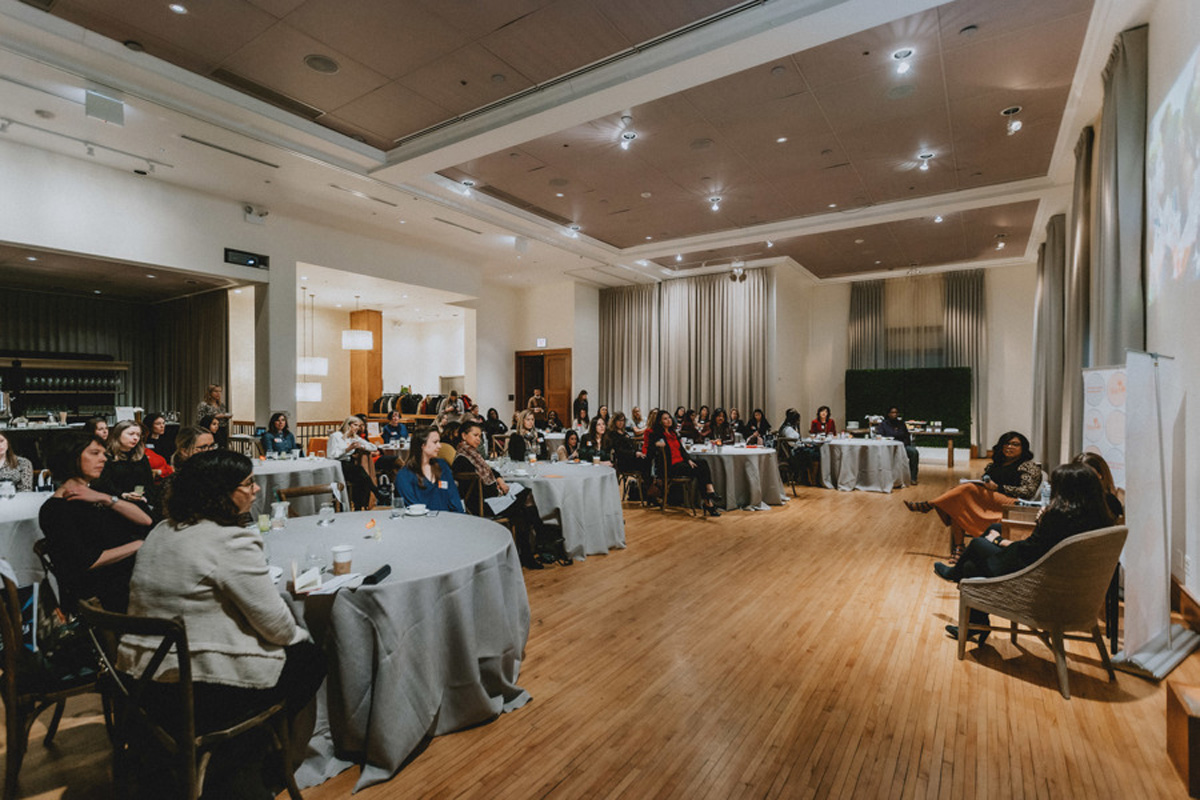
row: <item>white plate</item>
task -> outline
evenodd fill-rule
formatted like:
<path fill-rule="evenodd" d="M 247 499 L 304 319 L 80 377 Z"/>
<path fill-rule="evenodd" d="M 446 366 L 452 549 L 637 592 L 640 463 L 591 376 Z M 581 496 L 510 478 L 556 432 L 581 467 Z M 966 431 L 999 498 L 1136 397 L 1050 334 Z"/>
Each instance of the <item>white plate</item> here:
<path fill-rule="evenodd" d="M 429 510 L 427 509 L 419 511 L 415 511 L 411 509 L 406 509 L 405 511 L 406 515 L 411 516 L 424 516 L 428 514 Z"/>

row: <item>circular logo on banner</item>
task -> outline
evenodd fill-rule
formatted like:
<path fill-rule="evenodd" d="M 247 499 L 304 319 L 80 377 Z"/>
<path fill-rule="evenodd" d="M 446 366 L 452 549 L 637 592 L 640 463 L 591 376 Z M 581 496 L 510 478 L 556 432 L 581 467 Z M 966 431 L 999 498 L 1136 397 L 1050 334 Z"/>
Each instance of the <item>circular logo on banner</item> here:
<path fill-rule="evenodd" d="M 1104 429 L 1103 420 L 1099 412 L 1094 409 L 1086 409 L 1084 413 L 1084 436 L 1086 441 L 1093 444 L 1103 441 Z"/>
<path fill-rule="evenodd" d="M 1115 407 L 1124 407 L 1126 399 L 1126 377 L 1124 371 L 1119 371 L 1111 375 L 1108 381 L 1108 399 L 1110 404 Z"/>
<path fill-rule="evenodd" d="M 1085 396 L 1086 404 L 1090 406 L 1096 406 L 1100 404 L 1104 398 L 1107 390 L 1105 380 L 1103 376 L 1096 372 L 1090 372 L 1085 377 Z"/>
<path fill-rule="evenodd" d="M 1105 428 L 1108 441 L 1117 446 L 1123 445 L 1125 438 L 1125 414 L 1120 411 L 1112 411 L 1108 417 L 1106 423 Z"/>
<path fill-rule="evenodd" d="M 1109 466 L 1114 478 L 1114 483 L 1118 486 L 1125 486 L 1125 457 L 1123 452 L 1117 448 L 1109 448 L 1102 454 Z"/>

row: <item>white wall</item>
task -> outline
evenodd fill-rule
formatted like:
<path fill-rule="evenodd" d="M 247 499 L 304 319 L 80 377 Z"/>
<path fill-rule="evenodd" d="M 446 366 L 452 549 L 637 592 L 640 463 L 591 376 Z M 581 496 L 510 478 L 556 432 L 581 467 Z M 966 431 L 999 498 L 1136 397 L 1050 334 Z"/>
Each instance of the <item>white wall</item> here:
<path fill-rule="evenodd" d="M 1174 356 L 1185 396 L 1185 418 L 1171 426 L 1167 434 L 1174 437 L 1175 477 L 1173 484 L 1171 518 L 1176 525 L 1182 523 L 1186 553 L 1194 563 L 1200 553 L 1200 353 L 1195 344 L 1200 338 L 1200 280 L 1194 279 L 1171 282 L 1147 311 L 1147 346 L 1149 350 Z M 1160 0 L 1151 16 L 1149 32 L 1149 62 L 1148 119 L 1152 120 L 1168 92 L 1180 77 L 1189 60 L 1200 46 L 1200 4 L 1186 0 Z M 1194 569 L 1184 579 L 1186 588 L 1195 596 L 1200 596 L 1200 570 Z M 1149 196 L 1147 211 L 1148 225 L 1156 215 L 1155 197 Z M 1196 76 L 1192 76 L 1192 91 L 1196 90 Z"/>
<path fill-rule="evenodd" d="M 523 311 L 516 292 L 504 286 L 487 282 L 481 289 L 482 300 L 474 313 L 475 335 L 475 386 L 472 393 L 471 384 L 467 382 L 468 392 L 485 412 L 490 407 L 497 408 L 502 419 L 509 419 L 515 403 L 507 398 L 515 392 L 515 369 L 514 352 L 519 349 L 528 349 L 517 333 L 523 326 Z"/>
<path fill-rule="evenodd" d="M 572 395 L 577 395 L 580 390 L 589 390 L 589 398 L 597 392 L 599 380 L 599 289 L 583 284 L 574 284 L 574 339 L 572 357 L 573 387 Z M 596 409 L 607 400 L 597 398 L 591 407 Z"/>
<path fill-rule="evenodd" d="M 455 319 L 424 322 L 405 322 L 397 327 L 394 322 L 385 318 L 383 325 L 384 357 L 383 372 L 383 388 L 385 393 L 398 393 L 402 385 L 411 386 L 413 392 L 425 395 L 440 393 L 440 376 L 465 375 L 466 340 L 464 320 L 460 317 Z"/>
<path fill-rule="evenodd" d="M 228 293 L 229 303 L 229 379 L 228 396 L 229 408 L 235 420 L 255 420 L 255 307 L 253 290 L 232 290 Z M 265 426 L 266 420 L 259 420 Z"/>
<path fill-rule="evenodd" d="M 318 402 L 294 402 L 297 407 L 294 419 L 300 421 L 340 421 L 350 414 L 350 352 L 341 348 L 341 332 L 349 328 L 349 312 L 345 310 L 316 308 L 313 313 L 311 356 L 328 358 L 328 375 L 321 377 L 310 377 L 309 381 L 319 381 L 322 385 L 322 400 Z M 294 366 L 296 357 L 302 354 L 304 348 L 298 347 L 292 357 Z"/>
<path fill-rule="evenodd" d="M 768 361 L 771 373 L 768 377 L 768 396 L 766 411 L 769 419 L 776 424 L 782 422 L 786 408 L 793 407 L 800 411 L 802 419 L 807 421 L 816 410 L 809 397 L 808 367 L 812 359 L 809 351 L 810 343 L 811 295 L 817 284 L 792 267 L 776 267 L 771 269 L 775 297 L 774 330 L 769 330 Z"/>
<path fill-rule="evenodd" d="M 988 351 L 987 372 L 988 394 L 983 442 L 993 443 L 1002 432 L 1011 430 L 1030 432 L 1033 401 L 1033 321 L 1036 286 L 1036 264 L 985 270 L 987 305 Z"/>
<path fill-rule="evenodd" d="M 840 430 L 845 425 L 845 372 L 848 367 L 848 327 L 850 303 L 850 283 L 838 283 L 813 286 L 808 292 L 809 310 L 807 330 L 808 344 L 807 353 L 808 359 L 804 369 L 806 385 L 806 407 L 801 409 L 802 418 L 813 419 L 818 406 L 829 405 Z"/>

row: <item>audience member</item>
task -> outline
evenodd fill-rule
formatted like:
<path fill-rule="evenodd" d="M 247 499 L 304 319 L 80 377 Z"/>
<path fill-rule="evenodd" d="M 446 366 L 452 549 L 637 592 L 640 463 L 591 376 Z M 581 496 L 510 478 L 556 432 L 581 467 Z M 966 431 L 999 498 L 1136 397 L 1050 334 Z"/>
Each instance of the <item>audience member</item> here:
<path fill-rule="evenodd" d="M 915 485 L 918 483 L 918 474 L 919 454 L 917 449 L 913 444 L 906 422 L 900 417 L 898 407 L 892 405 L 877 428 L 880 435 L 900 442 L 904 445 L 909 461 L 911 483 Z"/>
<path fill-rule="evenodd" d="M 357 416 L 346 417 L 339 430 L 333 432 L 327 437 L 326 454 L 328 458 L 339 461 L 349 491 L 352 504 L 356 509 L 365 509 L 369 507 L 371 495 L 379 492 L 374 477 L 374 466 L 370 456 L 379 449 L 360 435 L 364 424 Z"/>
<path fill-rule="evenodd" d="M 14 484 L 16 491 L 33 491 L 33 476 L 31 460 L 17 455 L 10 445 L 8 438 L 4 433 L 0 432 L 0 481 L 10 481 Z"/>
<path fill-rule="evenodd" d="M 578 432 L 573 428 L 566 432 L 562 444 L 559 445 L 556 451 L 557 460 L 561 462 L 570 461 L 576 461 L 580 459 L 579 449 L 580 437 Z"/>
<path fill-rule="evenodd" d="M 572 409 L 572 419 L 577 421 L 580 417 L 581 410 L 585 419 L 589 418 L 589 409 L 588 394 L 586 390 L 581 390 L 573 402 Z"/>
<path fill-rule="evenodd" d="M 526 409 L 533 412 L 535 420 L 536 427 L 544 427 L 546 419 L 547 403 L 545 398 L 543 397 L 541 389 L 534 389 L 533 394 L 529 399 L 527 403 Z"/>
<path fill-rule="evenodd" d="M 197 453 L 216 449 L 216 443 L 210 431 L 198 427 L 190 426 L 181 428 L 175 439 L 175 451 L 172 459 L 172 463 L 176 469 Z"/>
<path fill-rule="evenodd" d="M 274 453 L 289 454 L 297 447 L 295 437 L 289 428 L 287 415 L 282 412 L 276 412 L 270 417 L 267 429 L 262 435 L 260 440 L 265 453 L 269 454 Z"/>
<path fill-rule="evenodd" d="M 173 439 L 166 436 L 166 420 L 161 413 L 153 412 L 142 418 L 143 442 L 147 451 L 152 451 L 169 464 L 174 453 L 175 445 Z"/>
<path fill-rule="evenodd" d="M 104 417 L 95 416 L 88 419 L 84 427 L 84 431 L 90 435 L 100 439 L 102 441 L 107 441 L 109 431 L 109 427 L 107 421 Z"/>
<path fill-rule="evenodd" d="M 745 436 L 747 433 L 747 424 L 740 416 L 739 410 L 735 407 L 730 407 L 728 411 L 728 420 L 734 434 Z"/>
<path fill-rule="evenodd" d="M 556 411 L 552 409 L 547 412 L 545 427 L 545 431 L 551 433 L 559 433 L 563 431 L 563 425 Z"/>
<path fill-rule="evenodd" d="M 752 413 L 752 417 L 747 426 L 746 439 L 747 444 L 765 445 L 766 438 L 771 429 L 770 424 L 761 408 L 755 408 Z"/>
<path fill-rule="evenodd" d="M 150 460 L 146 456 L 146 451 L 141 440 L 142 430 L 140 424 L 131 420 L 123 420 L 111 429 L 107 444 L 107 461 L 103 468 L 102 473 L 93 483 L 95 489 L 106 494 L 119 496 L 124 500 L 145 504 L 149 512 L 157 519 L 159 515 L 159 494 Z"/>
<path fill-rule="evenodd" d="M 535 425 L 535 413 L 530 408 L 519 413 L 513 431 L 509 434 L 508 451 L 509 457 L 514 460 L 524 460 L 532 454 L 536 457 L 540 454 L 542 446 L 542 435 Z"/>
<path fill-rule="evenodd" d="M 647 427 L 647 423 L 639 406 L 634 406 L 630 414 L 628 422 L 628 427 L 633 435 L 639 435 L 643 434 Z"/>
<path fill-rule="evenodd" d="M 823 405 L 818 408 L 816 416 L 811 422 L 809 433 L 814 435 L 821 434 L 831 436 L 836 435 L 837 431 L 836 425 L 831 416 L 830 407 Z"/>
<path fill-rule="evenodd" d="M 424 504 L 429 511 L 465 512 L 450 465 L 439 457 L 441 442 L 440 434 L 436 429 L 430 428 L 413 435 L 408 460 L 396 476 L 396 490 L 408 504 Z"/>
<path fill-rule="evenodd" d="M 207 417 L 216 419 L 216 428 L 212 430 L 217 446 L 223 448 L 227 446 L 229 421 L 232 416 L 223 402 L 223 387 L 218 384 L 210 384 L 207 388 L 205 398 L 197 405 L 197 419 L 201 420 L 200 427 L 208 427 L 203 420 Z"/>
<path fill-rule="evenodd" d="M 579 458 L 584 461 L 596 461 L 607 466 L 611 466 L 613 459 L 611 451 L 606 445 L 604 438 L 607 431 L 607 424 L 605 418 L 598 413 L 591 423 L 588 433 L 580 440 L 579 449 Z"/>
<path fill-rule="evenodd" d="M 703 494 L 702 504 L 705 512 L 714 518 L 721 515 L 715 503 L 723 501 L 715 491 L 707 463 L 702 460 L 694 461 L 687 458 L 679 438 L 674 431 L 674 419 L 668 411 L 660 411 L 657 418 L 652 422 L 643 454 L 647 456 L 657 452 L 656 448 L 661 446 L 666 448 L 667 459 L 671 472 L 695 479 Z"/>
<path fill-rule="evenodd" d="M 585 434 L 589 428 L 590 424 L 586 409 L 580 409 L 576 414 L 576 416 L 571 427 L 575 432 L 581 435 Z"/>

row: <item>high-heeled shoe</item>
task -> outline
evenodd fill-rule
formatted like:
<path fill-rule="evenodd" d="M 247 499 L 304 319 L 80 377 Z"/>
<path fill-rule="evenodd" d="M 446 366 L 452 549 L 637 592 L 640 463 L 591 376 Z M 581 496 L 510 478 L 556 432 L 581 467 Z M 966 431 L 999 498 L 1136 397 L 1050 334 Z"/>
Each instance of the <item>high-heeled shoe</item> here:
<path fill-rule="evenodd" d="M 969 631 L 967 637 L 969 641 L 973 641 L 979 645 L 983 645 L 991 633 L 988 629 L 983 631 Z M 954 639 L 958 639 L 959 634 L 959 630 L 958 626 L 949 624 L 945 626 L 946 633 Z"/>
<path fill-rule="evenodd" d="M 951 566 L 941 562 L 936 562 L 934 565 L 934 570 L 938 577 L 949 582 L 957 582 L 958 580 L 954 573 L 954 568 Z"/>
<path fill-rule="evenodd" d="M 706 515 L 713 517 L 718 517 L 722 514 L 715 504 L 708 504 L 710 505 L 703 506 L 703 510 Z"/>
<path fill-rule="evenodd" d="M 934 508 L 928 501 L 918 501 L 916 502 L 905 500 L 904 503 L 908 510 L 915 513 L 928 513 Z"/>

